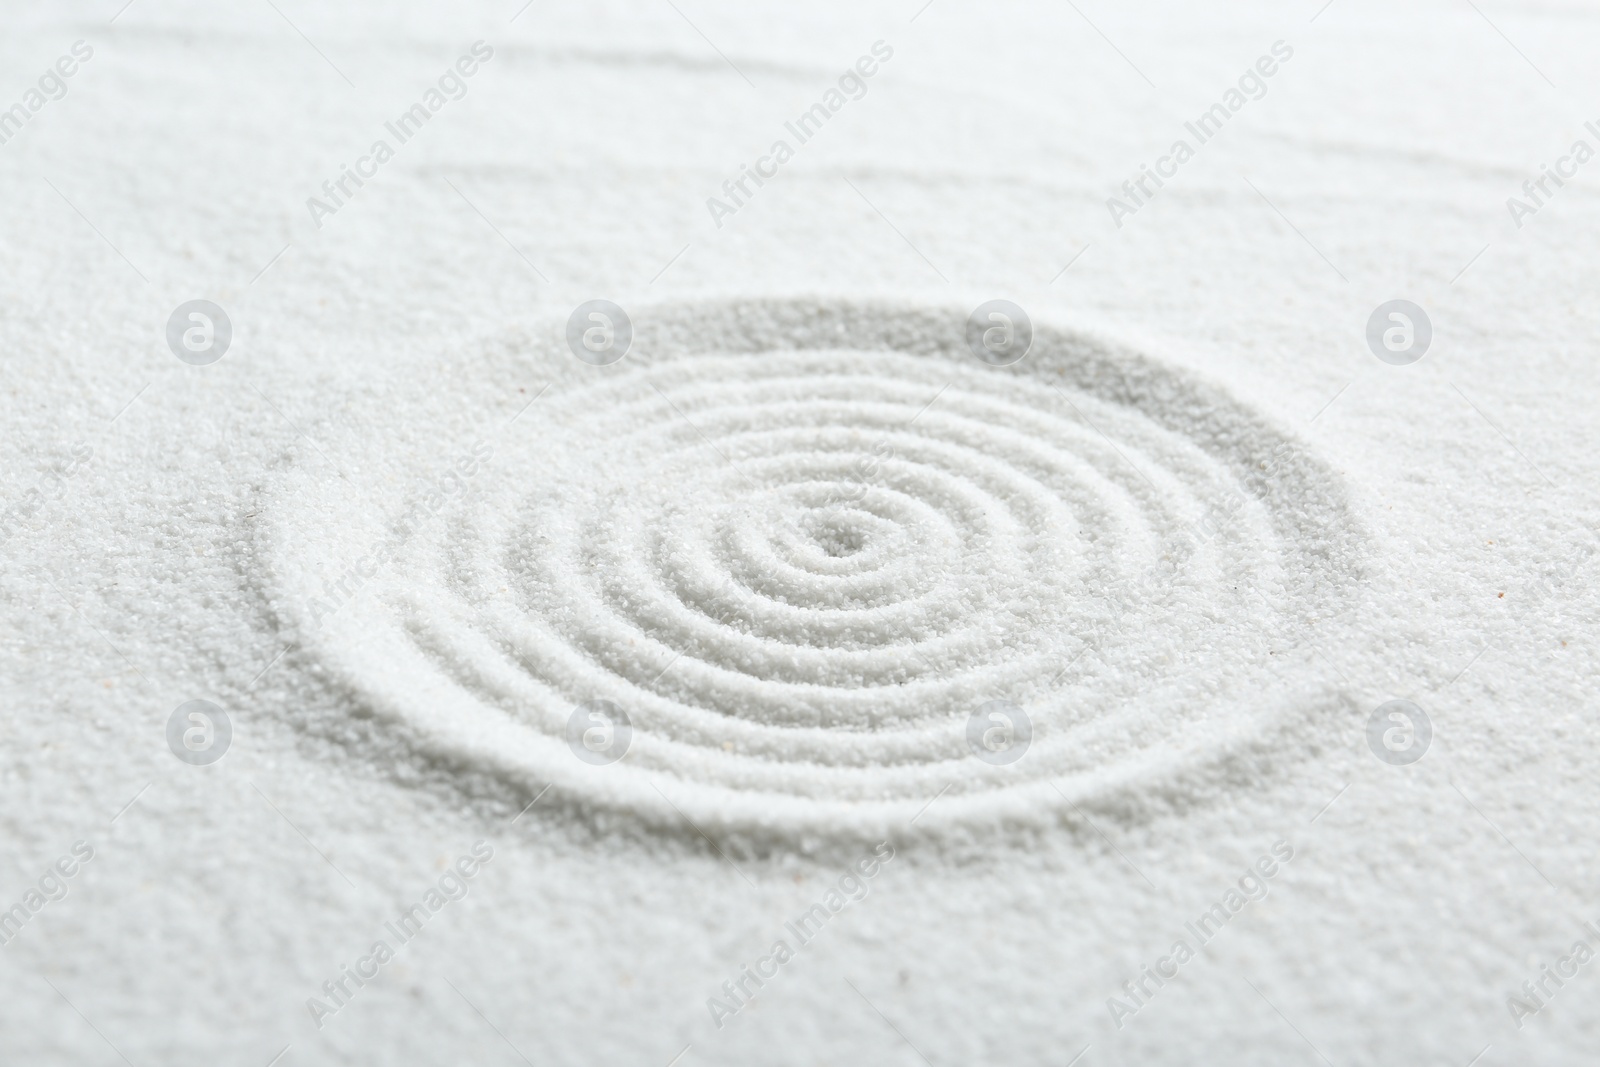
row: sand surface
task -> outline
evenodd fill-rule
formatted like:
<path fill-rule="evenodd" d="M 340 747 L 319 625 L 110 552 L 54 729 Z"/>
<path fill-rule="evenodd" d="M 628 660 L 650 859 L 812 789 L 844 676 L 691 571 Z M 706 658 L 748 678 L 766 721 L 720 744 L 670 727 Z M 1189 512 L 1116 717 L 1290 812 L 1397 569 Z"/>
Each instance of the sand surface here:
<path fill-rule="evenodd" d="M 1595 13 L 1567 4 L 1016 6 L 873 4 L 824 9 L 716 4 L 228 7 L 144 1 L 10 12 L 0 78 L 0 197 L 0 513 L 0 1061 L 19 1064 L 806 1063 L 1590 1063 L 1600 1035 L 1595 697 L 1596 222 Z M 1020 350 L 985 348 L 968 315 L 994 299 L 1022 309 Z M 1422 308 L 1385 348 L 1389 300 Z"/>

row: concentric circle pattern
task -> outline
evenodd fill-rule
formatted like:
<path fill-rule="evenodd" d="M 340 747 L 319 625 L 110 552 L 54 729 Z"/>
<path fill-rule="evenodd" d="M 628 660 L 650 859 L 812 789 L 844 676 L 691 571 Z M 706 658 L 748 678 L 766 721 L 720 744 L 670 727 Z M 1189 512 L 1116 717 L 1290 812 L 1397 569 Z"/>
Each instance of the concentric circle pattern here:
<path fill-rule="evenodd" d="M 583 365 L 568 356 L 561 325 L 451 374 L 471 376 L 482 388 L 434 385 L 440 427 L 408 444 L 352 438 L 374 480 L 360 491 L 310 464 L 291 473 L 270 529 L 279 613 L 353 701 L 420 754 L 533 794 L 550 783 L 568 802 L 664 826 L 806 838 L 1051 821 L 1073 803 L 1172 802 L 1292 756 L 1335 698 L 1282 682 L 1306 625 L 1332 625 L 1347 608 L 1357 574 L 1337 481 L 1297 443 L 1224 394 L 1148 357 L 1094 336 L 1040 325 L 1029 357 L 1013 368 L 986 367 L 967 354 L 963 314 L 910 309 L 749 303 L 634 311 L 634 353 L 614 367 Z M 602 700 L 624 710 L 630 726 L 627 756 L 603 767 L 575 757 L 566 737 L 574 708 Z M 968 718 L 991 700 L 1016 704 L 1032 722 L 1028 751 L 1012 763 L 978 759 L 968 741 Z"/>

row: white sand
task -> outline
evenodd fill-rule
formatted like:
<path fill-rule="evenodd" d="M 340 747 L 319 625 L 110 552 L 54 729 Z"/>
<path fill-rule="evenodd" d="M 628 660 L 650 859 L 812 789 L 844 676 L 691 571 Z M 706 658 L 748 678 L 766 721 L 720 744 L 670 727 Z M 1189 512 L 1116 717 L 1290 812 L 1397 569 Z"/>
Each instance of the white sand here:
<path fill-rule="evenodd" d="M 1520 188 L 1582 139 L 1596 21 L 1578 7 L 1164 8 L 1143 12 L 876 6 L 824 13 L 695 4 L 456 11 L 184 8 L 143 0 L 126 10 L 14 14 L 0 52 L 5 107 L 82 39 L 94 52 L 0 149 L 4 449 L 4 907 L 27 918 L 0 951 L 0 1063 L 658 1063 L 993 1062 L 1240 1063 L 1586 1063 L 1597 1043 L 1595 902 L 1592 649 L 1593 167 L 1534 198 Z M 1121 191 L 1282 41 L 1270 78 L 1152 197 Z M 997 295 L 1028 309 L 1036 336 L 1021 363 L 988 367 L 966 348 L 965 314 Z M 635 335 L 623 361 L 596 367 L 568 351 L 567 314 L 595 297 L 626 307 Z M 1434 339 L 1414 366 L 1380 363 L 1363 336 L 1374 307 L 1400 296 L 1426 308 Z M 202 297 L 226 309 L 233 340 L 210 366 L 175 359 L 163 331 L 175 306 Z M 233 737 L 215 765 L 187 766 L 167 746 L 168 717 L 191 699 L 223 708 Z M 1388 765 L 1367 744 L 1371 714 L 1391 698 L 1414 701 L 1433 728 L 1420 763 Z M 1024 709 L 1032 739 L 1014 763 L 975 758 L 968 718 L 995 700 Z M 596 700 L 627 712 L 627 758 L 600 766 L 579 750 Z M 706 208 L 780 137 L 797 149 L 726 218 Z M 804 145 L 786 128 L 850 70 L 844 106 Z M 386 129 L 434 87 L 441 106 L 405 143 Z M 375 176 L 335 197 L 320 187 L 358 164 Z"/>

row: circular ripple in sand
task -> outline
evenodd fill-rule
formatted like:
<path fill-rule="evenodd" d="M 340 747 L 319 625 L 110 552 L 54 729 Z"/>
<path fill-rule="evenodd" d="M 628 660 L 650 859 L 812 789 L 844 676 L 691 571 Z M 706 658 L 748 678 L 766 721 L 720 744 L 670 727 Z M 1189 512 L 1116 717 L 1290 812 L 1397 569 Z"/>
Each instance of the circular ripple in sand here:
<path fill-rule="evenodd" d="M 614 367 L 581 365 L 566 352 L 561 323 L 411 384 L 392 431 L 351 434 L 335 448 L 346 478 L 312 462 L 290 471 L 266 522 L 276 609 L 331 681 L 407 751 L 529 795 L 551 783 L 569 803 L 661 824 L 796 838 L 988 827 L 1049 822 L 1071 803 L 1184 805 L 1205 790 L 1236 788 L 1303 749 L 1337 698 L 1287 680 L 1305 676 L 1304 628 L 1337 624 L 1356 582 L 1351 526 L 1335 479 L 1317 459 L 1225 393 L 1112 341 L 1041 325 L 1028 359 L 1005 370 L 980 365 L 966 350 L 960 313 L 879 307 L 746 303 L 639 311 L 634 353 Z M 968 745 L 968 716 L 993 700 L 1020 705 L 1032 721 L 1031 747 L 1013 764 L 976 759 Z M 611 766 L 578 759 L 567 745 L 573 709 L 601 700 L 624 710 L 633 729 L 627 757 Z"/>

